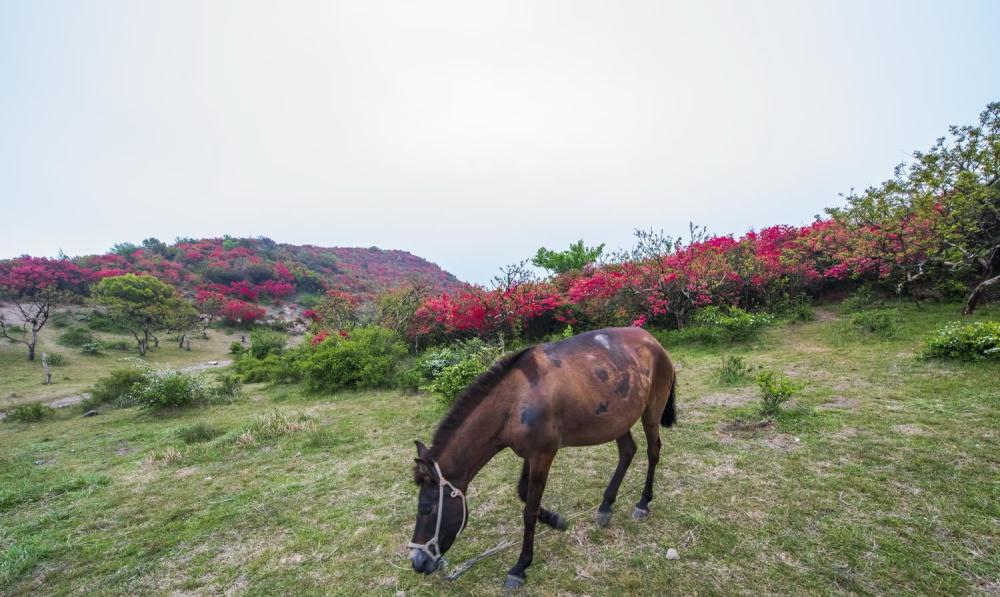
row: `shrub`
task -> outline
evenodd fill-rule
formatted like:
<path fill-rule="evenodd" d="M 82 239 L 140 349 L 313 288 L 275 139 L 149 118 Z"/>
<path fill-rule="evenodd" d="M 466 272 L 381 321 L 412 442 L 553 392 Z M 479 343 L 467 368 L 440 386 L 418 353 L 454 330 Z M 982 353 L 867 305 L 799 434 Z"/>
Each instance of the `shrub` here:
<path fill-rule="evenodd" d="M 250 332 L 250 338 L 251 342 L 249 350 L 250 355 L 257 359 L 263 359 L 272 354 L 279 355 L 283 352 L 286 342 L 286 337 L 282 334 L 274 331 L 263 329 L 258 329 Z"/>
<path fill-rule="evenodd" d="M 95 338 L 91 332 L 83 328 L 69 328 L 58 337 L 58 344 L 68 347 L 79 347 L 96 342 Z"/>
<path fill-rule="evenodd" d="M 273 439 L 292 433 L 313 429 L 315 423 L 312 417 L 303 413 L 286 413 L 275 410 L 256 417 L 247 425 L 230 435 L 237 447 L 244 448 L 254 445 L 259 441 Z"/>
<path fill-rule="evenodd" d="M 223 434 L 223 431 L 205 423 L 200 422 L 177 430 L 177 436 L 188 444 L 209 441 Z"/>
<path fill-rule="evenodd" d="M 874 308 L 880 307 L 883 301 L 870 286 L 865 285 L 859 288 L 850 296 L 841 302 L 841 311 L 846 314 L 856 313 L 862 311 Z"/>
<path fill-rule="evenodd" d="M 50 352 L 46 353 L 46 359 L 47 363 L 51 366 L 62 366 L 66 364 L 66 359 L 62 354 L 58 353 Z"/>
<path fill-rule="evenodd" d="M 6 413 L 6 421 L 13 422 L 37 422 L 53 414 L 55 410 L 50 407 L 39 402 L 33 402 L 13 407 Z"/>
<path fill-rule="evenodd" d="M 335 335 L 315 346 L 298 364 L 307 388 L 313 391 L 333 391 L 345 388 L 370 388 L 389 385 L 395 369 L 396 362 L 407 354 L 407 349 L 401 337 L 394 331 L 382 327 L 373 326 L 354 329 L 347 338 Z"/>
<path fill-rule="evenodd" d="M 95 382 L 90 391 L 91 397 L 88 402 L 88 406 L 109 403 L 119 405 L 123 405 L 128 402 L 135 389 L 145 383 L 146 376 L 144 370 L 137 368 L 122 368 L 113 370 L 106 376 Z"/>
<path fill-rule="evenodd" d="M 280 356 L 272 354 L 263 359 L 256 359 L 247 355 L 237 361 L 235 365 L 236 371 L 245 383 L 272 382 L 289 383 L 297 381 L 301 378 L 301 371 L 296 367 L 296 353 Z"/>
<path fill-rule="evenodd" d="M 101 343 L 104 348 L 108 350 L 112 350 L 124 352 L 131 352 L 134 346 L 129 342 L 125 340 L 117 340 L 115 341 L 105 341 Z"/>
<path fill-rule="evenodd" d="M 748 379 L 752 369 L 741 356 L 735 355 L 724 355 L 717 371 L 717 376 L 720 382 L 727 384 L 735 384 L 743 382 Z"/>
<path fill-rule="evenodd" d="M 765 418 L 775 416 L 781 409 L 781 405 L 787 401 L 795 394 L 802 390 L 804 385 L 772 371 L 763 371 L 756 377 L 761 396 L 758 414 Z"/>
<path fill-rule="evenodd" d="M 778 317 L 787 321 L 794 322 L 806 322 L 815 320 L 816 316 L 812 303 L 807 295 L 802 294 L 794 297 L 785 296 L 774 305 L 772 312 Z"/>
<path fill-rule="evenodd" d="M 713 306 L 704 308 L 695 315 L 695 320 L 697 324 L 713 331 L 721 340 L 734 341 L 742 341 L 750 338 L 762 327 L 771 322 L 771 316 L 765 313 L 753 314 L 736 307 L 731 307 L 725 310 Z"/>
<path fill-rule="evenodd" d="M 242 381 L 239 375 L 233 374 L 224 374 L 219 376 L 217 385 L 213 387 L 212 391 L 214 396 L 225 401 L 233 401 L 242 397 Z"/>
<path fill-rule="evenodd" d="M 96 356 L 103 354 L 104 347 L 101 343 L 97 342 L 91 342 L 85 344 L 80 347 L 80 352 L 85 355 Z"/>
<path fill-rule="evenodd" d="M 147 371 L 144 375 L 144 381 L 133 388 L 131 396 L 134 403 L 148 408 L 165 408 L 189 406 L 205 400 L 207 393 L 200 378 L 176 371 Z"/>
<path fill-rule="evenodd" d="M 947 324 L 938 330 L 927 342 L 926 348 L 924 353 L 925 357 L 967 360 L 1000 359 L 1000 321 L 982 321 L 965 324 L 954 322 Z"/>
<path fill-rule="evenodd" d="M 122 330 L 108 317 L 104 314 L 99 312 L 95 312 L 91 314 L 86 314 L 82 313 L 77 315 L 77 320 L 86 322 L 87 326 L 90 330 L 108 332 L 120 333 Z"/>
<path fill-rule="evenodd" d="M 895 333 L 898 316 L 897 312 L 893 309 L 871 309 L 856 312 L 851 319 L 852 324 L 867 332 L 879 335 L 885 337 L 890 337 Z"/>
<path fill-rule="evenodd" d="M 247 350 L 243 343 L 234 341 L 230 344 L 228 352 L 233 355 L 238 356 L 243 355 Z"/>
<path fill-rule="evenodd" d="M 66 328 L 71 324 L 71 320 L 70 313 L 64 311 L 60 311 L 53 314 L 51 318 L 53 326 L 58 329 Z"/>
<path fill-rule="evenodd" d="M 431 380 L 423 389 L 441 396 L 445 402 L 450 403 L 473 381 L 490 367 L 504 352 L 503 346 L 487 344 L 481 341 L 469 341 L 444 349 L 440 349 L 425 357 L 423 365 Z"/>

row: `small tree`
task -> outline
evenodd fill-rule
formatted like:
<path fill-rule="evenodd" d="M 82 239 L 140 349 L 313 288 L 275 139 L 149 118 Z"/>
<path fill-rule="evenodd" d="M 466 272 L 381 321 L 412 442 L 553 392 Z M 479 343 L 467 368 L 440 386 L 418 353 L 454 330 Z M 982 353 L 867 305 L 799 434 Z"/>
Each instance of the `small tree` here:
<path fill-rule="evenodd" d="M 27 359 L 34 362 L 38 335 L 58 304 L 78 300 L 85 290 L 86 272 L 68 260 L 57 260 L 24 256 L 20 258 L 0 263 L 0 297 L 12 301 L 16 318 L 20 320 L 19 324 L 8 320 L 4 312 L 0 311 L 0 336 L 17 343 L 23 343 L 27 348 Z"/>
<path fill-rule="evenodd" d="M 600 258 L 604 247 L 603 243 L 594 247 L 585 247 L 583 239 L 571 244 L 566 251 L 555 251 L 540 247 L 531 262 L 533 265 L 546 269 L 556 274 L 560 274 L 573 270 L 578 270 Z"/>
<path fill-rule="evenodd" d="M 121 329 L 129 333 L 135 338 L 140 356 L 145 356 L 149 346 L 149 341 L 155 331 L 168 328 L 172 318 L 190 308 L 185 301 L 177 296 L 173 287 L 152 276 L 146 275 L 124 274 L 124 275 L 105 278 L 94 287 L 94 296 L 97 302 L 105 308 L 107 316 Z"/>

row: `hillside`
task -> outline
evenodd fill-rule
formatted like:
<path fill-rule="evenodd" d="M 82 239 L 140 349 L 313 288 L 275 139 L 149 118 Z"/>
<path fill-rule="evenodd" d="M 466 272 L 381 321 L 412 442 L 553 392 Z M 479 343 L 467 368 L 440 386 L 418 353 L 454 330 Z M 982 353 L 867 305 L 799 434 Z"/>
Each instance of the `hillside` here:
<path fill-rule="evenodd" d="M 151 274 L 191 295 L 201 291 L 217 292 L 227 297 L 253 303 L 282 302 L 298 296 L 316 294 L 329 290 L 344 292 L 361 301 L 368 300 L 381 292 L 413 279 L 423 280 L 438 291 L 452 291 L 463 286 L 459 280 L 433 263 L 402 250 L 383 250 L 376 247 L 363 248 L 281 244 L 266 238 L 227 238 L 199 239 L 180 239 L 170 246 L 156 239 L 148 239 L 140 245 L 125 243 L 117 245 L 108 254 L 74 257 L 73 262 L 91 273 L 97 279 L 129 272 Z"/>

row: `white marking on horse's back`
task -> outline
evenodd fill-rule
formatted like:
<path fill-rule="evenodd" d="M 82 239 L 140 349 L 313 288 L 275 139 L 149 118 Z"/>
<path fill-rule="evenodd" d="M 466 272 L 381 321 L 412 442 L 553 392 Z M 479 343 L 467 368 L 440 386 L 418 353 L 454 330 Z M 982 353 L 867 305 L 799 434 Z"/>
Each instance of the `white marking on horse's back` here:
<path fill-rule="evenodd" d="M 594 338 L 595 342 L 601 345 L 606 349 L 610 349 L 610 344 L 608 336 L 604 334 L 597 334 Z"/>

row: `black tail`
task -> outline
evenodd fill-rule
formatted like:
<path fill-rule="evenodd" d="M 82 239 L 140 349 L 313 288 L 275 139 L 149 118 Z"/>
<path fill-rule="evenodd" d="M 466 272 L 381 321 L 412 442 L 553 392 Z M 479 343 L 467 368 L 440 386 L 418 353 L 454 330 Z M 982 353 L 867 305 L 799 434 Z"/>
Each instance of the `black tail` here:
<path fill-rule="evenodd" d="M 672 427 L 676 421 L 676 408 L 675 399 L 676 379 L 676 375 L 675 375 L 670 391 L 668 401 L 661 417 L 661 426 L 666 427 Z"/>

